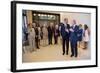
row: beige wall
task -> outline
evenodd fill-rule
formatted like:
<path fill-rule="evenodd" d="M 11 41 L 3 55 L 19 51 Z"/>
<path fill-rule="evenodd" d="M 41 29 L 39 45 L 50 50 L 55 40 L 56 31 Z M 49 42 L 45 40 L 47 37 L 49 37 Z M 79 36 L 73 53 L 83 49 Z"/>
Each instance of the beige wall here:
<path fill-rule="evenodd" d="M 27 11 L 27 16 L 28 24 L 31 23 L 32 23 L 32 11 L 27 10 L 29 11 Z"/>
<path fill-rule="evenodd" d="M 69 24 L 72 24 L 72 20 L 75 19 L 77 22 L 77 24 L 87 24 L 90 28 L 91 20 L 91 14 L 85 13 L 75 13 L 68 12 L 64 13 L 60 13 L 60 19 L 62 23 L 64 19 L 64 18 L 68 18 L 69 20 Z"/>
<path fill-rule="evenodd" d="M 73 13 L 69 12 L 63 13 L 62 12 L 58 14 L 60 14 L 60 21 L 63 22 L 64 18 L 68 18 L 69 20 L 69 24 L 72 24 L 72 20 L 75 19 L 77 22 L 77 24 L 87 24 L 90 28 L 91 20 L 91 14 L 85 13 Z M 28 24 L 31 23 L 32 23 L 32 11 L 30 10 L 27 11 L 27 16 Z"/>

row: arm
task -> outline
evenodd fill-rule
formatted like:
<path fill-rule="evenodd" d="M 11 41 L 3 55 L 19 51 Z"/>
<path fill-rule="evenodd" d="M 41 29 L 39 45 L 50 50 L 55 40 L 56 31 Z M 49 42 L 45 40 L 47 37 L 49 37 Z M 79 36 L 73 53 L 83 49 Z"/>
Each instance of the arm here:
<path fill-rule="evenodd" d="M 77 34 L 79 30 L 79 27 L 76 25 L 74 29 L 74 32 Z"/>

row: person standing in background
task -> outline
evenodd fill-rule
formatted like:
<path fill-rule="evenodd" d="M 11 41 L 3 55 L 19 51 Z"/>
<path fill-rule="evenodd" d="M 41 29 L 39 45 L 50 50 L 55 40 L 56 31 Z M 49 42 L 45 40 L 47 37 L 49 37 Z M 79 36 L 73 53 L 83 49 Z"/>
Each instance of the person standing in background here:
<path fill-rule="evenodd" d="M 58 25 L 55 25 L 54 32 L 54 38 L 55 44 L 58 44 L 58 39 L 59 33 L 59 29 Z"/>
<path fill-rule="evenodd" d="M 43 26 L 39 27 L 41 28 L 40 32 L 41 30 L 40 37 L 41 35 L 41 40 L 43 40 Z"/>
<path fill-rule="evenodd" d="M 72 23 L 72 25 L 70 29 L 70 38 L 71 50 L 71 57 L 75 56 L 76 58 L 78 55 L 78 51 L 77 47 L 78 35 L 77 37 L 79 28 L 78 25 L 77 27 L 76 20 L 73 20 Z"/>
<path fill-rule="evenodd" d="M 43 30 L 43 46 L 44 46 L 48 45 L 46 43 L 48 42 L 46 42 L 48 37 L 48 33 L 45 23 L 43 26 L 42 32 Z"/>
<path fill-rule="evenodd" d="M 53 26 L 52 28 L 53 24 L 54 23 L 50 23 L 50 25 L 48 27 L 48 43 L 49 45 L 52 44 L 53 31 Z"/>
<path fill-rule="evenodd" d="M 29 44 L 30 48 L 30 52 L 31 52 L 35 50 L 35 31 L 32 24 L 29 24 L 28 33 Z M 33 24 L 35 24 L 34 22 Z"/>
<path fill-rule="evenodd" d="M 61 27 L 62 23 L 59 23 L 59 34 L 60 42 L 62 45 L 62 40 L 61 31 Z"/>
<path fill-rule="evenodd" d="M 83 37 L 83 33 L 82 24 L 79 24 L 79 28 L 78 35 L 78 40 L 79 44 L 78 45 L 80 49 L 82 41 Z"/>
<path fill-rule="evenodd" d="M 38 41 L 39 46 L 40 46 L 41 34 L 41 29 L 39 25 L 38 28 L 38 34 L 39 32 L 38 37 L 39 38 Z"/>
<path fill-rule="evenodd" d="M 66 55 L 68 55 L 69 47 L 69 33 L 70 25 L 68 23 L 68 18 L 64 18 L 64 22 L 62 23 L 61 24 L 61 32 L 60 30 L 62 38 L 62 42 L 63 54 L 64 55 L 66 51 Z M 66 45 L 66 49 L 65 47 Z"/>
<path fill-rule="evenodd" d="M 84 48 L 82 49 L 87 49 L 89 40 L 90 32 L 90 31 L 87 25 L 85 23 L 84 28 L 84 32 L 83 36 L 84 44 Z"/>
<path fill-rule="evenodd" d="M 39 49 L 40 49 L 39 46 L 39 34 L 38 25 L 36 23 L 35 32 L 35 38 L 36 48 Z"/>
<path fill-rule="evenodd" d="M 22 25 L 22 44 L 23 48 L 22 46 L 23 49 L 22 49 L 25 54 L 26 48 L 26 46 L 29 45 L 28 38 L 28 30 L 26 26 L 24 25 Z"/>

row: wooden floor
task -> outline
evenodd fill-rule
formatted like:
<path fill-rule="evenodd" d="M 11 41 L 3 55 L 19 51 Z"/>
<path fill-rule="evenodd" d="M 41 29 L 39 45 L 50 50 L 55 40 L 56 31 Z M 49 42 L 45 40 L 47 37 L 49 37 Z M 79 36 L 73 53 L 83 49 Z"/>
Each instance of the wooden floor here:
<path fill-rule="evenodd" d="M 48 45 L 44 47 L 42 46 L 40 46 L 40 49 L 36 49 L 36 50 L 32 52 L 26 51 L 26 52 L 22 54 L 22 59 L 23 63 L 39 62 L 43 62 L 47 61 L 45 62 L 50 61 L 63 61 L 66 60 L 64 61 L 73 60 L 84 60 L 92 58 L 91 57 L 90 52 L 90 48 L 89 48 L 85 50 L 81 48 L 78 48 L 78 57 L 77 58 L 73 57 L 70 57 L 71 53 L 71 50 L 69 46 L 69 55 L 62 55 L 62 46 L 60 42 L 58 45 L 53 45 L 55 44 L 51 45 Z M 27 49 L 30 49 L 28 47 L 30 46 L 27 46 Z"/>

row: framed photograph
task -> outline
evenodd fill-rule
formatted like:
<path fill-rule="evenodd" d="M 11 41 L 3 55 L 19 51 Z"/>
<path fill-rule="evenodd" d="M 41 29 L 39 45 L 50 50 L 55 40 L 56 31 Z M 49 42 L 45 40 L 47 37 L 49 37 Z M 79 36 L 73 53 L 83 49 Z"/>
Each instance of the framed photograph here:
<path fill-rule="evenodd" d="M 81 68 L 93 67 L 97 67 L 97 24 L 98 20 L 97 18 L 98 14 L 98 10 L 97 6 L 84 5 L 64 4 L 52 3 L 34 2 L 16 1 L 12 1 L 11 4 L 11 71 L 13 72 L 32 71 L 47 70 L 62 69 Z"/>

